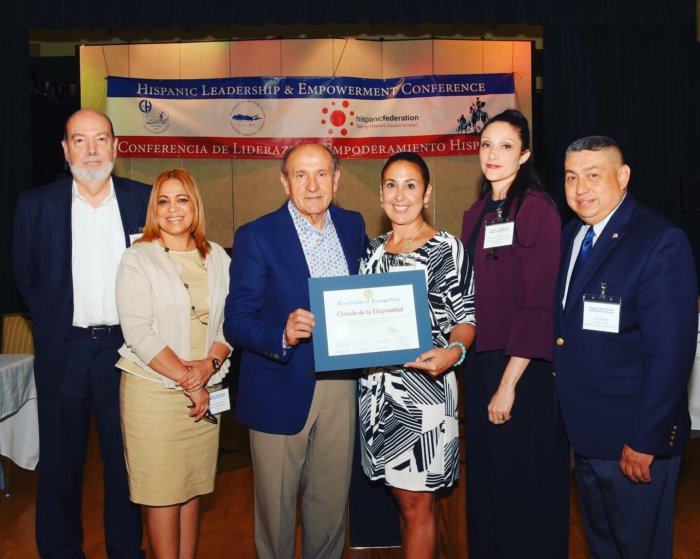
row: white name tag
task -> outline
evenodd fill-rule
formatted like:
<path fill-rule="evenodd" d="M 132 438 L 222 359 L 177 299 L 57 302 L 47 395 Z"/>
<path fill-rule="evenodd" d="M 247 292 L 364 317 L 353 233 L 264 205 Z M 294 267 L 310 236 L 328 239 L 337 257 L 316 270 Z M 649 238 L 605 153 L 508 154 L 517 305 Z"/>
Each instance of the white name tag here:
<path fill-rule="evenodd" d="M 488 249 L 512 245 L 514 234 L 514 221 L 491 224 L 485 227 L 484 245 L 483 248 Z"/>
<path fill-rule="evenodd" d="M 230 405 L 229 392 L 228 388 L 224 388 L 210 393 L 210 412 L 213 414 L 218 414 L 230 410 Z"/>
<path fill-rule="evenodd" d="M 137 233 L 133 234 L 129 234 L 130 246 L 133 245 L 136 240 L 140 239 L 143 235 L 143 233 Z"/>
<path fill-rule="evenodd" d="M 620 313 L 621 304 L 620 300 L 603 300 L 589 299 L 584 295 L 583 306 L 583 323 L 582 328 L 588 330 L 615 333 L 619 333 Z"/>

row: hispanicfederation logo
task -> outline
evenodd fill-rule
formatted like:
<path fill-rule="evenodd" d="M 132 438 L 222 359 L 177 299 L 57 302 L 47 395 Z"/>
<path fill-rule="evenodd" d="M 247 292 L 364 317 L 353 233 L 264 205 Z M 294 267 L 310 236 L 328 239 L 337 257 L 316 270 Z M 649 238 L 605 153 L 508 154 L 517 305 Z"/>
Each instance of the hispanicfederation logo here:
<path fill-rule="evenodd" d="M 169 115 L 161 108 L 153 105 L 151 101 L 147 99 L 142 99 L 139 103 L 139 110 L 142 112 L 144 129 L 155 134 L 160 134 L 169 128 Z"/>
<path fill-rule="evenodd" d="M 258 103 L 249 100 L 245 100 L 234 106 L 230 113 L 230 123 L 232 128 L 238 133 L 244 136 L 250 136 L 255 134 L 261 130 L 265 121 L 265 113 L 263 109 Z"/>
<path fill-rule="evenodd" d="M 327 126 L 327 134 L 332 135 L 337 131 L 343 136 L 347 135 L 349 130 L 348 126 L 354 126 L 353 118 L 355 117 L 355 111 L 351 110 L 349 101 L 345 100 L 337 107 L 335 101 L 330 102 L 330 107 L 324 106 L 322 109 L 321 125 Z"/>

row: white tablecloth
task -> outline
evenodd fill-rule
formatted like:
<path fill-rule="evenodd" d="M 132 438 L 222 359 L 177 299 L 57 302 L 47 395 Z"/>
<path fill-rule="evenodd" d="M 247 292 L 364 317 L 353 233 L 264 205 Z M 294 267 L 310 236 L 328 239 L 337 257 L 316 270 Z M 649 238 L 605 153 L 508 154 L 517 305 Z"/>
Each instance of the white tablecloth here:
<path fill-rule="evenodd" d="M 691 419 L 691 428 L 694 430 L 700 430 L 700 315 L 699 315 L 698 338 L 694 365 L 689 386 L 689 403 Z"/>
<path fill-rule="evenodd" d="M 38 425 L 37 398 L 33 369 L 34 355 L 0 354 L 0 454 L 9 458 L 19 466 L 31 470 L 35 468 L 39 458 L 39 436 Z"/>

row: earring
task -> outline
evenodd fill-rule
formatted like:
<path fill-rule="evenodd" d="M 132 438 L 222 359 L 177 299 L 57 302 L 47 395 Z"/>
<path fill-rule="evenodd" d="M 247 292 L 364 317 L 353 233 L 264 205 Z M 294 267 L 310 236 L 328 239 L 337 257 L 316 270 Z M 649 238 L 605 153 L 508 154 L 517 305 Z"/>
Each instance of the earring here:
<path fill-rule="evenodd" d="M 384 206 L 383 202 L 380 202 L 380 208 L 384 208 Z"/>
<path fill-rule="evenodd" d="M 429 208 L 429 205 L 426 201 L 424 204 L 424 208 L 427 209 Z"/>

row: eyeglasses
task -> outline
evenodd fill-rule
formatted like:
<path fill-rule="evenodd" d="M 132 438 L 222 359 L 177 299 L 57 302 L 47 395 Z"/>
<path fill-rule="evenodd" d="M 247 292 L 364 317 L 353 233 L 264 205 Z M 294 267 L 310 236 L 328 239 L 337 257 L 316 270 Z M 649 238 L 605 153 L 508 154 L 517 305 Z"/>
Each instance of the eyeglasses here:
<path fill-rule="evenodd" d="M 216 416 L 213 415 L 209 409 L 207 409 L 207 410 L 201 419 L 211 424 L 218 424 L 218 420 Z M 188 409 L 193 409 L 196 405 L 192 404 L 186 407 L 190 408 Z"/>

